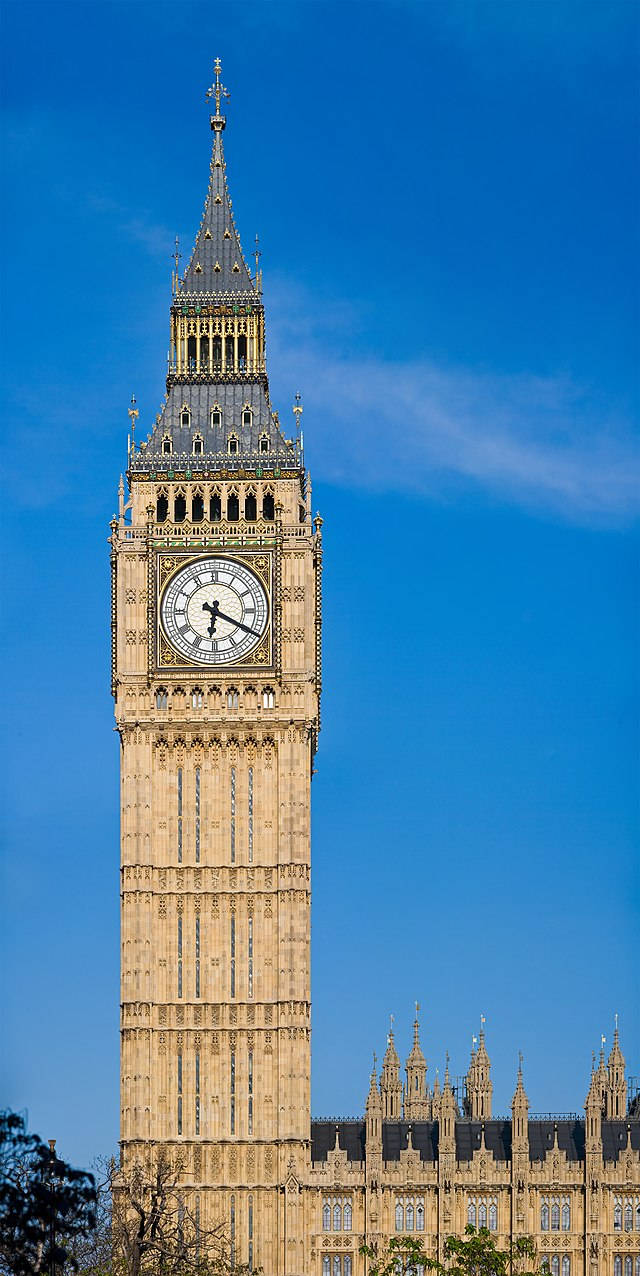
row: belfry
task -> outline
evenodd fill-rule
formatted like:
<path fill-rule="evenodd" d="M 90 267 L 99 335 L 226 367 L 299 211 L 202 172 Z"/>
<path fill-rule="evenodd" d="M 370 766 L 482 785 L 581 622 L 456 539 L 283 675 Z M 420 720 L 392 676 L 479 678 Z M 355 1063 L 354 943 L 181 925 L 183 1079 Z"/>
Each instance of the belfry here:
<path fill-rule="evenodd" d="M 533 1236 L 551 1276 L 640 1276 L 640 1093 L 626 1076 L 617 1023 L 610 1058 L 592 1069 L 585 1119 L 574 1113 L 530 1113 L 520 1060 L 510 1114 L 493 1116 L 493 1086 L 483 1018 L 465 1078 L 430 1076 L 416 1012 L 404 1083 L 393 1030 L 389 1031 L 381 1074 L 374 1059 L 363 1118 L 312 1120 L 310 1102 L 310 796 L 320 720 L 322 519 L 314 518 L 300 432 L 301 400 L 296 394 L 290 431 L 283 427 L 269 397 L 259 252 L 252 273 L 244 256 L 230 199 L 223 146 L 225 90 L 215 61 L 210 174 L 202 218 L 184 273 L 176 245 L 165 400 L 149 434 L 136 438 L 137 406 L 132 402 L 128 468 L 111 528 L 112 686 L 121 752 L 121 1141 L 123 1169 L 161 1154 L 181 1166 L 181 1185 L 203 1223 L 224 1222 L 232 1262 L 262 1269 L 265 1276 L 366 1276 L 362 1242 L 383 1247 L 397 1233 L 421 1239 L 426 1256 L 441 1257 L 444 1239 L 467 1226 L 486 1227 L 503 1249 L 520 1236 Z"/>

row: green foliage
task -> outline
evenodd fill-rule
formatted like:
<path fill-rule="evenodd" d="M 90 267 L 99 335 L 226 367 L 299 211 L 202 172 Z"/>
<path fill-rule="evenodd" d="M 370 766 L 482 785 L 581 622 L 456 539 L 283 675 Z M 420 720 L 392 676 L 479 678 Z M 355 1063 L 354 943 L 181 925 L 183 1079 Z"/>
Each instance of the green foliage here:
<path fill-rule="evenodd" d="M 406 1236 L 393 1237 L 381 1253 L 364 1244 L 359 1251 L 369 1260 L 368 1276 L 416 1276 L 422 1266 L 424 1273 L 434 1272 L 441 1276 L 540 1276 L 542 1269 L 536 1260 L 536 1249 L 529 1237 L 516 1238 L 505 1251 L 498 1248 L 487 1228 L 477 1230 L 467 1225 L 464 1238 L 450 1236 L 445 1240 L 443 1248 L 444 1262 L 426 1254 L 422 1239 Z"/>
<path fill-rule="evenodd" d="M 27 1133 L 24 1118 L 6 1110 L 0 1114 L 0 1276 L 35 1276 L 67 1265 L 67 1271 L 77 1269 L 69 1251 L 77 1238 L 90 1235 L 95 1227 L 96 1194 L 93 1176 L 83 1171 L 74 1170 L 36 1135 Z"/>

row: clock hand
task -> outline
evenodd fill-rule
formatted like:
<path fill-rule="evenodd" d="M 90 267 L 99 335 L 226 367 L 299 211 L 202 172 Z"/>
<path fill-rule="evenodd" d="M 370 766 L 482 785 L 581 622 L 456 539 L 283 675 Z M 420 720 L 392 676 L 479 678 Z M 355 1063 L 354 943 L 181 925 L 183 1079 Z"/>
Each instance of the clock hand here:
<path fill-rule="evenodd" d="M 218 603 L 215 599 L 212 605 L 206 602 L 202 606 L 202 610 L 206 610 L 210 612 L 211 616 L 211 619 L 208 632 L 210 637 L 212 637 L 215 631 L 216 619 L 218 615 Z"/>
<path fill-rule="evenodd" d="M 217 603 L 215 603 L 216 611 L 216 616 L 244 630 L 248 633 L 254 636 L 260 636 L 259 632 L 252 629 L 240 621 L 220 611 Z"/>

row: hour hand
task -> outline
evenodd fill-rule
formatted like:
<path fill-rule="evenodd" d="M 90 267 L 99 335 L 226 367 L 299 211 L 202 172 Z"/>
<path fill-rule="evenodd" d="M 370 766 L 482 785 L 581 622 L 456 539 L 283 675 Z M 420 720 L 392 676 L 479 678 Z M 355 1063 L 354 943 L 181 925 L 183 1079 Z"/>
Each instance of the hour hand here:
<path fill-rule="evenodd" d="M 216 620 L 219 614 L 217 599 L 216 601 L 215 599 L 212 605 L 207 602 L 203 603 L 202 610 L 209 611 L 211 618 L 208 632 L 210 637 L 212 637 L 215 631 Z"/>

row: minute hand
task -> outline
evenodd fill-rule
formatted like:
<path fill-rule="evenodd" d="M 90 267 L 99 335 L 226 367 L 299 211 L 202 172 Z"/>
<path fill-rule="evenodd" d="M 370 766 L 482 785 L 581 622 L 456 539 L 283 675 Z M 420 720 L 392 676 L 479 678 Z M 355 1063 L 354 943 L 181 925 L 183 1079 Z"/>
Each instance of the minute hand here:
<path fill-rule="evenodd" d="M 216 613 L 219 618 L 228 622 L 254 636 L 260 636 L 259 632 L 252 629 L 246 625 L 244 623 L 233 618 L 224 613 L 218 608 Z"/>

